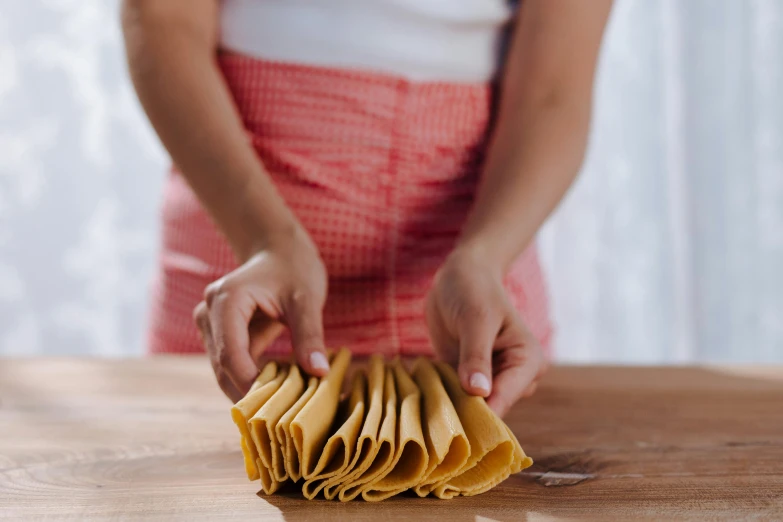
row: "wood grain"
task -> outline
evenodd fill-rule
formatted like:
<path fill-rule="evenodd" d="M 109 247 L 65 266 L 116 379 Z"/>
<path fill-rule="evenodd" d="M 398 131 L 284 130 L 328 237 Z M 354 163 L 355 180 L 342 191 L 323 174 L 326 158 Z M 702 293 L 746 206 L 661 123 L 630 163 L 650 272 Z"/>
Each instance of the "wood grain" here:
<path fill-rule="evenodd" d="M 565 367 L 551 370 L 536 396 L 518 405 L 506 420 L 537 464 L 481 496 L 446 501 L 401 497 L 377 504 L 306 501 L 294 493 L 264 497 L 257 496 L 258 485 L 247 481 L 228 404 L 213 382 L 207 362 L 199 357 L 165 357 L 142 360 L 0 360 L 0 519 L 171 519 L 336 520 L 447 520 L 451 521 L 508 520 L 640 519 L 783 520 L 783 368 L 734 369 Z"/>

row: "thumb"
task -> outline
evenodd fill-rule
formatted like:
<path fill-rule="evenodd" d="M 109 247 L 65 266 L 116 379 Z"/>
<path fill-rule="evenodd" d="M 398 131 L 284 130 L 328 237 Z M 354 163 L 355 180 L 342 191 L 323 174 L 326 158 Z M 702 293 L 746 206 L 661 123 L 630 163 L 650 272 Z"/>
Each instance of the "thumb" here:
<path fill-rule="evenodd" d="M 437 359 L 447 363 L 453 367 L 457 366 L 459 353 L 456 338 L 452 338 L 449 334 L 438 306 L 436 299 L 431 294 L 427 299 L 425 305 L 425 317 L 430 340 Z"/>
<path fill-rule="evenodd" d="M 294 298 L 288 308 L 284 312 L 291 336 L 293 350 L 298 364 L 307 373 L 311 375 L 321 377 L 327 374 L 329 370 L 329 364 L 325 349 L 321 308 L 313 299 L 299 298 Z"/>
<path fill-rule="evenodd" d="M 485 397 L 491 395 L 492 385 L 492 351 L 499 327 L 487 317 L 479 315 L 464 321 L 459 328 L 459 365 L 458 372 L 463 388 L 470 394 Z"/>

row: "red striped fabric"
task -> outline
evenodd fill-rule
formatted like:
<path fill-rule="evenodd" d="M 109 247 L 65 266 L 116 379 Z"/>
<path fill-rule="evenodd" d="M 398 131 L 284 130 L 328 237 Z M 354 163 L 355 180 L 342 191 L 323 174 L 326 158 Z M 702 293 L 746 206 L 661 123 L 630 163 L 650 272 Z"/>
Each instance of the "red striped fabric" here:
<path fill-rule="evenodd" d="M 347 346 L 356 354 L 432 354 L 423 312 L 424 297 L 435 272 L 453 246 L 472 203 L 485 150 L 493 95 L 489 86 L 439 83 L 413 83 L 387 75 L 269 62 L 226 53 L 218 61 L 241 114 L 250 139 L 285 200 L 317 243 L 329 274 L 329 294 L 323 315 L 327 346 Z M 153 353 L 190 353 L 203 351 L 191 314 L 207 284 L 237 267 L 229 246 L 182 177 L 173 168 L 165 187 L 162 218 L 162 246 L 151 308 L 148 350 Z M 535 335 L 548 347 L 551 333 L 544 280 L 533 245 L 516 262 L 505 282 L 512 300 Z M 274 354 L 290 352 L 290 339 L 285 333 L 269 349 Z"/>

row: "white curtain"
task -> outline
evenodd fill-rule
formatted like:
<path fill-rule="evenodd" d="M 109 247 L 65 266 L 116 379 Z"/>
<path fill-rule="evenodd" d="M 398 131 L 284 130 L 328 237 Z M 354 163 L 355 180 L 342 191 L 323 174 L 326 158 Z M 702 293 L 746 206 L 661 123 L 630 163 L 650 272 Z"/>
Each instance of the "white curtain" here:
<path fill-rule="evenodd" d="M 774 0 L 617 0 L 605 41 L 597 83 L 593 131 L 587 162 L 576 184 L 543 232 L 539 243 L 551 286 L 554 315 L 558 325 L 557 352 L 560 360 L 610 362 L 783 361 L 783 2 Z M 157 244 L 156 213 L 167 159 L 139 109 L 124 69 L 116 0 L 0 0 L 0 354 L 82 354 L 125 355 L 142 353 L 148 285 Z"/>
<path fill-rule="evenodd" d="M 600 65 L 591 148 L 581 177 L 541 237 L 560 329 L 558 342 L 562 358 L 579 361 L 675 362 L 694 361 L 783 361 L 783 3 L 777 0 L 620 0 L 615 6 Z"/>

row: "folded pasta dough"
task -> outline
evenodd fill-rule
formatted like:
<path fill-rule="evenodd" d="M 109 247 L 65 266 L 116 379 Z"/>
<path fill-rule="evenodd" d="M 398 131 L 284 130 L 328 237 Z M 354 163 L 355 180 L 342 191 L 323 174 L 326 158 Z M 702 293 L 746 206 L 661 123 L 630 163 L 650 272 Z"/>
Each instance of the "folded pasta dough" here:
<path fill-rule="evenodd" d="M 510 474 L 518 473 L 524 469 L 525 469 L 533 465 L 533 461 L 530 457 L 526 455 L 518 440 L 510 428 L 507 425 L 505 426 L 511 440 L 514 444 L 514 460 L 511 466 Z"/>
<path fill-rule="evenodd" d="M 506 424 L 506 429 L 512 442 L 515 444 L 514 454 L 514 458 L 507 473 L 500 474 L 493 482 L 488 483 L 482 487 L 474 489 L 467 493 L 463 493 L 463 495 L 468 496 L 476 495 L 488 491 L 505 480 L 511 474 L 517 473 L 533 464 L 532 459 L 525 454 L 517 440 L 516 437 Z"/>
<path fill-rule="evenodd" d="M 378 448 L 370 464 L 363 472 L 344 484 L 338 491 L 338 497 L 340 501 L 349 501 L 362 493 L 363 486 L 373 480 L 386 470 L 395 455 L 395 442 L 397 423 L 397 402 L 394 377 L 391 369 L 386 367 L 384 379 L 384 405 L 381 424 L 378 439 Z"/>
<path fill-rule="evenodd" d="M 507 472 L 500 474 L 492 481 L 487 483 L 481 487 L 477 487 L 469 491 L 460 493 L 465 496 L 473 496 L 488 491 L 508 478 L 510 474 L 517 473 L 526 468 L 532 465 L 533 461 L 525 454 L 512 431 L 506 426 L 510 439 L 515 445 L 513 459 Z"/>
<path fill-rule="evenodd" d="M 483 398 L 469 395 L 462 389 L 458 378 L 453 369 L 445 363 L 437 362 L 436 366 L 444 385 L 464 427 L 470 446 L 471 454 L 466 464 L 458 475 L 437 485 L 433 493 L 440 498 L 451 498 L 459 494 L 466 496 L 475 495 L 493 487 L 506 478 L 514 467 L 524 463 L 524 459 L 519 456 L 518 443 L 515 438 L 510 436 L 510 431 L 505 424 L 487 405 Z"/>
<path fill-rule="evenodd" d="M 360 370 L 354 374 L 348 396 L 342 399 L 340 394 L 350 363 L 350 352 L 343 349 L 331 358 L 331 370 L 325 378 L 306 377 L 296 365 L 281 367 L 273 361 L 265 366 L 245 397 L 232 407 L 232 419 L 237 424 L 246 471 L 250 480 L 260 478 L 263 491 L 268 494 L 275 492 L 284 481 L 305 479 L 302 489 L 305 498 L 314 499 L 322 489 L 327 499 L 351 500 L 361 494 L 366 501 L 380 501 L 412 487 L 419 496 L 432 494 L 440 498 L 476 495 L 492 488 L 507 478 L 532 464 L 508 426 L 494 414 L 482 398 L 471 396 L 464 391 L 455 372 L 450 366 L 419 358 L 409 374 L 399 359 L 387 365 L 379 355 L 371 357 L 367 372 Z"/>
<path fill-rule="evenodd" d="M 271 469 L 263 463 L 260 457 L 258 443 L 253 437 L 252 426 L 248 420 L 248 428 L 251 435 L 251 439 L 250 443 L 255 446 L 256 452 L 259 456 L 256 460 L 256 465 L 262 485 L 262 489 L 269 495 L 278 489 L 279 483 L 274 480 L 271 474 Z M 259 389 L 269 388 L 272 394 L 261 407 L 262 409 L 279 389 L 279 388 L 286 379 L 290 369 L 285 368 L 280 370 L 276 378 Z"/>
<path fill-rule="evenodd" d="M 395 454 L 387 469 L 370 482 L 363 488 L 362 497 L 367 501 L 379 501 L 388 498 L 417 485 L 427 470 L 428 456 L 421 424 L 421 411 L 420 407 L 421 395 L 419 389 L 410 377 L 398 359 L 392 366 L 397 390 L 398 407 L 397 432 Z"/>
<path fill-rule="evenodd" d="M 350 394 L 344 404 L 345 408 L 344 421 L 335 433 L 328 440 L 313 472 L 313 476 L 304 483 L 302 489 L 304 496 L 308 499 L 314 499 L 331 477 L 342 474 L 354 459 L 354 455 L 361 428 L 365 410 L 366 378 L 363 372 L 357 371 L 354 376 Z"/>
<path fill-rule="evenodd" d="M 346 469 L 330 478 L 324 485 L 324 497 L 330 500 L 334 499 L 342 485 L 350 483 L 353 479 L 360 476 L 372 463 L 378 451 L 378 434 L 383 411 L 383 401 L 385 369 L 383 359 L 380 355 L 375 354 L 370 357 L 367 374 L 367 392 L 365 398 L 365 407 L 366 413 L 352 460 Z"/>
<path fill-rule="evenodd" d="M 256 378 L 246 396 L 252 393 L 275 378 L 281 368 L 279 366 L 275 361 L 269 361 L 264 367 Z"/>
<path fill-rule="evenodd" d="M 422 422 L 429 462 L 427 469 L 422 479 L 414 489 L 419 496 L 424 497 L 439 483 L 446 481 L 459 473 L 466 464 L 470 454 L 470 445 L 465 431 L 454 407 L 442 383 L 439 375 L 430 361 L 423 357 L 416 360 L 412 369 L 413 378 L 421 390 L 423 407 Z"/>
<path fill-rule="evenodd" d="M 262 466 L 268 470 L 268 474 L 261 473 L 262 483 L 262 488 L 266 494 L 270 494 L 276 490 L 283 481 L 287 479 L 281 447 L 277 439 L 274 429 L 281 417 L 285 414 L 301 395 L 304 387 L 304 381 L 298 367 L 294 365 L 289 368 L 288 374 L 283 382 L 274 394 L 253 416 L 249 422 L 250 433 L 261 462 L 259 470 Z"/>
<path fill-rule="evenodd" d="M 273 361 L 266 364 L 246 395 L 232 407 L 231 412 L 232 419 L 239 429 L 241 438 L 241 446 L 247 475 L 250 480 L 256 480 L 260 476 L 256 461 L 259 457 L 256 448 L 252 441 L 248 425 L 248 421 L 273 394 L 278 386 L 266 387 L 278 377 L 278 365 Z M 281 376 L 278 383 L 283 381 Z"/>
<path fill-rule="evenodd" d="M 296 483 L 301 477 L 299 462 L 299 457 L 291 434 L 290 427 L 292 421 L 314 394 L 320 381 L 315 377 L 309 377 L 306 389 L 294 404 L 281 418 L 275 427 L 275 433 L 278 443 L 282 449 L 284 460 L 285 475 Z M 277 475 L 275 479 L 282 482 L 282 475 Z"/>
<path fill-rule="evenodd" d="M 313 476 L 318 456 L 324 446 L 336 414 L 343 381 L 351 359 L 351 353 L 346 349 L 341 349 L 334 357 L 328 374 L 320 380 L 318 387 L 312 397 L 303 407 L 290 424 L 290 430 L 299 459 L 301 475 L 307 480 Z"/>

